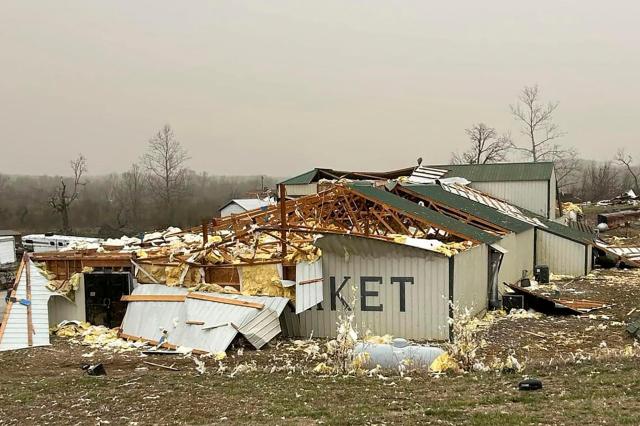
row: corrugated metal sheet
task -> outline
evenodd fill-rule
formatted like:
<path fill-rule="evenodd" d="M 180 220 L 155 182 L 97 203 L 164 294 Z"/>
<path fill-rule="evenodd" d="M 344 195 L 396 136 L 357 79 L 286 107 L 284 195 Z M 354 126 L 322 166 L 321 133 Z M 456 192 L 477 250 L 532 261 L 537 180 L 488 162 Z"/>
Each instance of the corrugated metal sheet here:
<path fill-rule="evenodd" d="M 442 189 L 459 196 L 467 198 L 478 203 L 483 204 L 496 210 L 503 214 L 534 226 L 546 227 L 539 219 L 531 217 L 512 204 L 506 202 L 492 197 L 477 190 L 461 185 L 453 185 L 441 184 Z"/>
<path fill-rule="evenodd" d="M 448 172 L 446 169 L 442 169 L 432 168 L 424 166 L 418 166 L 413 172 L 410 176 L 409 181 L 416 183 L 433 183 L 435 179 L 438 179 Z"/>
<path fill-rule="evenodd" d="M 315 194 L 318 192 L 318 183 L 311 183 L 309 184 L 298 184 L 294 185 L 288 184 L 286 186 L 286 195 L 293 197 L 303 196 Z"/>
<path fill-rule="evenodd" d="M 33 346 L 44 346 L 49 345 L 48 303 L 49 299 L 53 293 L 46 288 L 48 280 L 30 260 L 27 267 L 30 267 L 31 302 L 33 333 L 32 340 Z M 4 351 L 29 347 L 28 343 L 27 322 L 27 307 L 19 303 L 13 303 L 11 309 L 3 335 L 0 338 L 0 351 Z M 16 298 L 19 300 L 27 298 L 26 282 L 27 276 L 25 269 L 21 276 L 16 291 Z"/>
<path fill-rule="evenodd" d="M 279 317 L 279 314 L 270 309 L 262 309 L 258 314 L 258 315 L 250 319 L 237 330 L 244 335 L 247 339 L 255 348 L 259 349 L 261 348 L 281 332 Z"/>
<path fill-rule="evenodd" d="M 296 264 L 296 313 L 300 313 L 314 306 L 323 301 L 322 282 L 323 276 L 321 259 L 314 262 L 300 262 Z M 317 282 L 309 282 L 317 279 L 321 280 Z"/>
<path fill-rule="evenodd" d="M 14 263 L 16 261 L 15 250 L 15 239 L 11 236 L 0 236 L 0 264 L 10 263 Z"/>
<path fill-rule="evenodd" d="M 498 207 L 497 202 L 492 203 L 490 198 L 485 196 L 481 197 L 476 191 L 464 190 L 455 191 L 456 187 L 445 185 L 432 184 L 430 185 L 409 185 L 404 187 L 414 193 L 444 204 L 464 212 L 483 219 L 513 232 L 521 232 L 534 226 L 535 222 L 527 218 L 503 213 Z"/>
<path fill-rule="evenodd" d="M 501 267 L 498 275 L 499 279 L 499 288 L 501 292 L 504 292 L 503 282 L 513 283 L 521 278 L 523 269 L 529 272 L 533 271 L 534 257 L 534 229 L 530 229 L 518 234 L 513 233 L 506 236 L 501 240 L 500 245 L 509 252 L 504 255 Z"/>
<path fill-rule="evenodd" d="M 412 247 L 371 239 L 337 235 L 327 235 L 315 242 L 323 251 L 322 259 L 324 300 L 320 306 L 306 311 L 299 315 L 301 336 L 335 337 L 338 316 L 348 314 L 352 308 L 356 315 L 356 321 L 361 331 L 370 330 L 376 334 L 389 334 L 415 339 L 447 340 L 448 333 L 449 258 L 437 253 Z"/>
<path fill-rule="evenodd" d="M 319 170 L 315 168 L 311 170 L 301 174 L 287 179 L 283 181 L 279 182 L 280 184 L 291 185 L 301 185 L 308 184 L 312 183 L 317 176 Z"/>
<path fill-rule="evenodd" d="M 554 166 L 553 162 L 522 162 L 520 163 L 504 163 L 482 164 L 439 165 L 429 166 L 430 167 L 445 169 L 449 171 L 444 177 L 463 177 L 473 182 L 519 181 L 550 181 L 554 170 Z"/>
<path fill-rule="evenodd" d="M 549 189 L 549 181 L 517 181 L 495 182 L 471 182 L 471 187 L 496 197 L 541 216 L 548 217 Z"/>
<path fill-rule="evenodd" d="M 488 246 L 483 244 L 460 253 L 454 257 L 455 266 L 454 269 L 454 301 L 462 309 L 467 309 L 473 315 L 486 310 L 488 306 L 489 277 L 488 272 L 489 259 L 488 258 Z"/>
<path fill-rule="evenodd" d="M 631 260 L 640 261 L 640 247 L 620 247 L 606 246 L 608 250 L 619 256 L 623 256 Z"/>
<path fill-rule="evenodd" d="M 539 229 L 536 232 L 536 263 L 539 265 L 548 265 L 551 273 L 578 276 L 584 275 L 589 272 L 590 256 L 589 245 L 582 244 Z"/>
<path fill-rule="evenodd" d="M 261 309 L 188 298 L 183 302 L 130 302 L 123 322 L 123 333 L 156 341 L 160 339 L 163 329 L 168 331 L 168 342 L 175 345 L 188 347 L 209 352 L 224 352 L 240 330 L 258 349 L 280 332 L 279 317 L 288 302 L 286 298 L 276 297 L 235 295 L 216 293 L 218 297 L 262 303 L 266 306 Z M 146 284 L 137 286 L 132 294 L 188 294 L 187 289 L 154 284 Z M 203 321 L 205 325 L 188 325 L 186 321 Z M 199 292 L 196 294 L 212 294 Z"/>

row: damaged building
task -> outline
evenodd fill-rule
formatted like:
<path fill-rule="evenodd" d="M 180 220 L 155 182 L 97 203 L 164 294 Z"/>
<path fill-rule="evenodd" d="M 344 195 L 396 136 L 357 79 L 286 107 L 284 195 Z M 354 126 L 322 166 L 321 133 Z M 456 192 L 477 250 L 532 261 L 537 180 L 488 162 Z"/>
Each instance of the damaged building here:
<path fill-rule="evenodd" d="M 0 349 L 46 344 L 49 340 L 29 340 L 37 316 L 37 330 L 64 320 L 86 321 L 120 329 L 120 337 L 173 347 L 186 346 L 205 352 L 223 351 L 240 335 L 258 349 L 276 335 L 334 337 L 339 315 L 352 315 L 363 330 L 421 340 L 448 340 L 453 304 L 476 314 L 499 306 L 504 286 L 532 273 L 536 265 L 547 265 L 555 274 L 585 275 L 592 269 L 592 235 L 555 222 L 555 180 L 553 166 L 544 165 L 510 165 L 413 167 L 390 172 L 347 172 L 321 168 L 288 180 L 279 185 L 279 202 L 208 221 L 201 226 L 148 233 L 141 239 L 128 237 L 69 247 L 62 251 L 30 254 L 22 262 L 29 274 L 21 274 L 6 309 L 0 331 Z M 44 289 L 39 299 L 28 289 Z M 515 193 L 536 192 L 518 200 Z"/>

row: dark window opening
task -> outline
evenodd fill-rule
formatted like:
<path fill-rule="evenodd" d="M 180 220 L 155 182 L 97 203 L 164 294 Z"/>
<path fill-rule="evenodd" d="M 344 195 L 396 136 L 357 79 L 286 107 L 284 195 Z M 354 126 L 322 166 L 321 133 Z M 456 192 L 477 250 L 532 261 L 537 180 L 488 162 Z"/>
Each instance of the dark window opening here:
<path fill-rule="evenodd" d="M 111 328 L 120 326 L 126 311 L 127 303 L 120 301 L 121 297 L 130 293 L 130 287 L 131 283 L 130 274 L 126 272 L 116 273 L 94 273 L 84 273 L 84 283 L 86 311 L 86 320 L 92 324 L 97 325 L 103 325 Z"/>

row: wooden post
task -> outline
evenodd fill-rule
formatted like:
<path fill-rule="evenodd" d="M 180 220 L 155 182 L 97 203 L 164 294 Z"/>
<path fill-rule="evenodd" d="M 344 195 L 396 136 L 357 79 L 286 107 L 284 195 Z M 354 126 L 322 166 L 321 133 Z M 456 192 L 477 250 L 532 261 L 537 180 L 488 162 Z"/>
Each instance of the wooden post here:
<path fill-rule="evenodd" d="M 202 222 L 202 226 L 203 244 L 203 248 L 205 247 L 208 241 L 208 220 L 203 220 Z"/>
<path fill-rule="evenodd" d="M 281 217 L 280 224 L 282 229 L 281 234 L 282 241 L 281 248 L 283 259 L 287 254 L 287 246 L 286 242 L 287 234 L 286 228 L 287 228 L 286 199 L 286 189 L 284 184 L 279 184 L 279 193 L 280 213 Z"/>

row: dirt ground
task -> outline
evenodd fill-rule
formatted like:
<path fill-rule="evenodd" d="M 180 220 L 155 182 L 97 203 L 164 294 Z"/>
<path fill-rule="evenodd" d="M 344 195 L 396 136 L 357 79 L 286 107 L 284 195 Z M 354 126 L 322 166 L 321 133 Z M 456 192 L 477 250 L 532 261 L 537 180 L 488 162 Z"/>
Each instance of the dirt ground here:
<path fill-rule="evenodd" d="M 636 295 L 640 284 L 640 270 L 600 270 L 585 278 L 562 280 L 536 291 L 559 291 L 561 296 L 608 301 L 611 306 L 586 316 L 557 316 L 541 315 L 534 318 L 502 317 L 484 322 L 477 333 L 488 343 L 479 354 L 487 359 L 514 354 L 525 367 L 521 373 L 507 374 L 494 372 L 457 374 L 435 377 L 424 371 L 411 371 L 407 378 L 388 372 L 379 375 L 352 377 L 319 376 L 310 371 L 317 361 L 306 361 L 304 352 L 292 351 L 292 341 L 280 339 L 261 351 L 232 349 L 225 360 L 205 359 L 206 371 L 200 375 L 193 359 L 180 356 L 144 356 L 137 352 L 113 353 L 53 337 L 51 347 L 0 353 L 0 424 L 257 424 L 309 424 L 313 423 L 350 424 L 422 423 L 429 424 L 640 424 L 640 350 L 625 353 L 635 342 L 624 329 L 626 323 L 639 316 L 640 301 Z M 525 392 L 517 390 L 517 383 L 529 375 L 540 378 L 545 386 L 541 391 Z M 107 376 L 89 377 L 81 368 L 82 364 L 104 363 Z M 144 362 L 173 366 L 179 371 L 167 370 Z"/>
<path fill-rule="evenodd" d="M 604 302 L 609 306 L 581 315 L 542 315 L 537 318 L 505 318 L 492 322 L 481 334 L 488 344 L 482 351 L 487 355 L 497 355 L 502 357 L 508 353 L 514 353 L 517 358 L 529 364 L 544 365 L 555 364 L 595 354 L 602 355 L 608 353 L 615 354 L 634 344 L 634 339 L 624 330 L 628 323 L 640 318 L 640 270 L 596 269 L 588 276 L 575 279 L 564 279 L 538 288 L 532 291 L 542 295 L 571 299 L 584 299 Z"/>
<path fill-rule="evenodd" d="M 518 391 L 516 387 L 523 374 L 477 373 L 436 378 L 425 375 L 414 375 L 410 381 L 399 377 L 319 377 L 314 375 L 285 372 L 270 373 L 263 368 L 230 377 L 226 374 L 214 373 L 197 374 L 192 360 L 173 357 L 141 357 L 137 354 L 98 355 L 107 369 L 107 376 L 89 378 L 79 367 L 88 360 L 82 356 L 88 349 L 55 338 L 52 347 L 0 354 L 3 370 L 0 386 L 0 424 L 209 424 L 213 423 L 278 424 L 384 424 L 388 423 L 461 424 L 640 424 L 640 375 L 638 358 L 581 362 L 561 367 L 537 367 L 528 371 L 543 381 L 544 389 L 533 392 Z M 267 368 L 276 348 L 251 353 L 226 361 L 232 365 L 242 359 Z M 165 365 L 174 364 L 180 371 L 171 371 L 143 364 L 147 360 Z"/>

